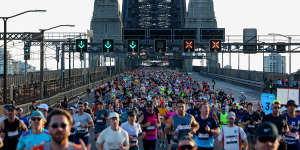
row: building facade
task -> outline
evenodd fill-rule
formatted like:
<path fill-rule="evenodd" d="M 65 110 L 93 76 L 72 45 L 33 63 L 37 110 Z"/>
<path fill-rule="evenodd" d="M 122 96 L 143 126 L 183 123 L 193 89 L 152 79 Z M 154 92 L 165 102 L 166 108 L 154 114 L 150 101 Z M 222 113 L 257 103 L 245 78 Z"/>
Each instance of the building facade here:
<path fill-rule="evenodd" d="M 186 0 L 123 0 L 122 15 L 122 19 L 124 28 L 149 28 L 153 29 L 160 28 L 158 29 L 165 28 L 183 28 L 185 24 L 186 6 Z"/>
<path fill-rule="evenodd" d="M 267 72 L 285 73 L 286 73 L 286 57 L 284 56 L 279 55 L 281 54 L 276 53 L 272 53 L 268 56 L 264 56 L 264 71 Z"/>

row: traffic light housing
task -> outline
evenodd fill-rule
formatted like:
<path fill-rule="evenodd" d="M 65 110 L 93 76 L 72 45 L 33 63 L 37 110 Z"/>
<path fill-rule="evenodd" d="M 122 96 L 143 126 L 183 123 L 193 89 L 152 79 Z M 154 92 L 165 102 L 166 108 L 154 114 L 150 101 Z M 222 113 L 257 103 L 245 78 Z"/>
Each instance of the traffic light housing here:
<path fill-rule="evenodd" d="M 79 52 L 84 51 L 82 52 L 87 52 L 88 48 L 87 49 L 88 45 L 87 39 L 76 39 L 76 51 Z"/>
<path fill-rule="evenodd" d="M 24 41 L 24 60 L 29 60 L 30 58 L 30 52 L 31 42 L 29 41 Z"/>
<path fill-rule="evenodd" d="M 194 52 L 194 47 L 195 43 L 194 45 L 194 40 L 184 40 L 184 52 Z"/>
<path fill-rule="evenodd" d="M 139 47 L 139 43 L 138 40 L 128 40 L 128 52 L 138 52 Z"/>
<path fill-rule="evenodd" d="M 103 46 L 103 52 L 107 52 L 108 53 L 113 52 L 114 46 L 114 41 L 111 39 L 104 39 L 102 44 Z"/>
<path fill-rule="evenodd" d="M 222 48 L 222 41 L 220 40 L 210 40 L 210 51 L 213 52 L 221 52 Z"/>
<path fill-rule="evenodd" d="M 166 48 L 167 44 L 166 45 L 166 40 L 155 40 L 155 51 L 158 52 L 166 52 Z"/>
<path fill-rule="evenodd" d="M 81 61 L 84 60 L 84 52 L 82 50 L 80 53 L 80 59 Z"/>

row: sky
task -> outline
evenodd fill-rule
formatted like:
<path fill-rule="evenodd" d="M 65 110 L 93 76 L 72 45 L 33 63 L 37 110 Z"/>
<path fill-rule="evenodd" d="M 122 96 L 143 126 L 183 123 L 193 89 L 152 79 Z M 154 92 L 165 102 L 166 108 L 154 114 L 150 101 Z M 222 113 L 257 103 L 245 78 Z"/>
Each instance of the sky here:
<path fill-rule="evenodd" d="M 269 33 L 279 33 L 285 35 L 300 35 L 300 22 L 298 18 L 300 2 L 299 0 L 218 0 L 214 0 L 215 13 L 218 24 L 218 27 L 225 28 L 226 32 L 226 35 L 242 35 L 243 31 L 243 28 L 257 28 L 257 30 L 259 35 L 266 35 Z M 64 27 L 51 30 L 51 32 L 86 32 L 90 27 L 90 22 L 92 17 L 93 11 L 94 0 L 1 0 L 0 11 L 0 17 L 10 16 L 31 9 L 45 9 L 48 11 L 44 13 L 29 13 L 8 20 L 7 31 L 10 32 L 38 32 L 39 30 L 63 24 L 75 24 L 74 28 Z M 12 58 L 16 60 L 23 60 L 23 44 L 19 41 L 8 43 L 8 45 Z M 52 69 L 56 68 L 55 53 L 54 49 L 46 48 L 46 61 L 45 66 Z M 251 70 L 262 70 L 262 55 L 251 55 Z M 33 54 L 29 63 L 39 68 L 39 47 L 32 47 Z M 292 72 L 300 68 L 300 61 L 295 60 L 299 58 L 298 54 L 292 54 Z M 241 54 L 241 63 L 240 67 L 243 69 L 248 69 L 248 56 Z M 232 57 L 232 64 L 233 68 L 237 68 L 237 55 L 233 54 Z M 229 65 L 229 56 L 224 54 L 224 66 Z M 0 21 L 0 32 L 3 32 L 3 21 Z M 79 61 L 77 58 L 75 66 L 80 67 Z M 4 41 L 0 41 L 0 47 Z M 221 63 L 221 57 L 219 57 L 220 63 Z M 121 7 L 121 0 L 119 0 L 120 5 Z M 298 40 L 294 39 L 294 43 Z"/>

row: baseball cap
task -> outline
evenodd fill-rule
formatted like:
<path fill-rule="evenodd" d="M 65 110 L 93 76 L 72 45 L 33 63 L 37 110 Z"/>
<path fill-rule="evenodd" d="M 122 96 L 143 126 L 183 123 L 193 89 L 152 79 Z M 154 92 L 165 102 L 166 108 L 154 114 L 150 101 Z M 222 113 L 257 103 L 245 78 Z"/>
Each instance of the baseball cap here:
<path fill-rule="evenodd" d="M 19 107 L 15 109 L 18 111 L 24 112 L 23 111 L 23 109 Z"/>
<path fill-rule="evenodd" d="M 275 100 L 271 103 L 274 104 L 279 104 L 280 105 L 281 104 L 279 100 Z"/>
<path fill-rule="evenodd" d="M 153 105 L 152 101 L 147 101 L 146 105 L 148 106 L 152 106 Z"/>
<path fill-rule="evenodd" d="M 281 109 L 281 112 L 288 110 L 287 109 L 284 105 Z"/>
<path fill-rule="evenodd" d="M 41 104 L 38 106 L 36 107 L 40 109 L 46 109 L 44 110 L 48 111 L 48 105 L 46 104 Z"/>
<path fill-rule="evenodd" d="M 119 114 L 115 112 L 111 112 L 109 115 L 109 119 L 114 118 L 119 118 Z"/>
<path fill-rule="evenodd" d="M 74 110 L 76 109 L 72 106 L 68 108 L 70 109 L 68 110 Z"/>
<path fill-rule="evenodd" d="M 236 117 L 235 113 L 233 112 L 229 112 L 228 115 L 228 117 L 226 118 L 231 119 L 229 118 L 235 119 Z"/>
<path fill-rule="evenodd" d="M 296 107 L 297 107 L 297 106 L 294 100 L 288 100 L 287 105 L 287 106 L 291 106 L 292 105 Z"/>
<path fill-rule="evenodd" d="M 15 110 L 16 109 L 15 106 L 8 104 L 9 105 L 5 105 L 4 108 L 4 109 L 9 110 Z"/>
<path fill-rule="evenodd" d="M 136 116 L 136 112 L 134 111 L 130 111 L 126 114 L 129 116 Z"/>
<path fill-rule="evenodd" d="M 279 134 L 277 128 L 273 123 L 269 122 L 265 122 L 259 125 L 258 126 L 256 130 L 256 136 L 259 137 L 274 138 L 280 137 L 279 136 Z"/>
<path fill-rule="evenodd" d="M 30 115 L 30 119 L 34 117 L 38 117 L 45 118 L 42 112 L 37 110 L 31 113 L 33 114 Z"/>

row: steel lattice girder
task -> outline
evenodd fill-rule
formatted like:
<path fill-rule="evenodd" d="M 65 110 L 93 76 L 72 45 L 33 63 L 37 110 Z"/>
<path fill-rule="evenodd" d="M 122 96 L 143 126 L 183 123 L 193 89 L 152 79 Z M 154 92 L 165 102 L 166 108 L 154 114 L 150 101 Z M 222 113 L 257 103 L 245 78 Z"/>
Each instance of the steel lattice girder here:
<path fill-rule="evenodd" d="M 9 32 L 11 33 L 7 33 L 7 40 L 41 40 L 41 33 L 39 32 Z M 0 33 L 0 40 L 4 40 L 4 33 Z"/>

